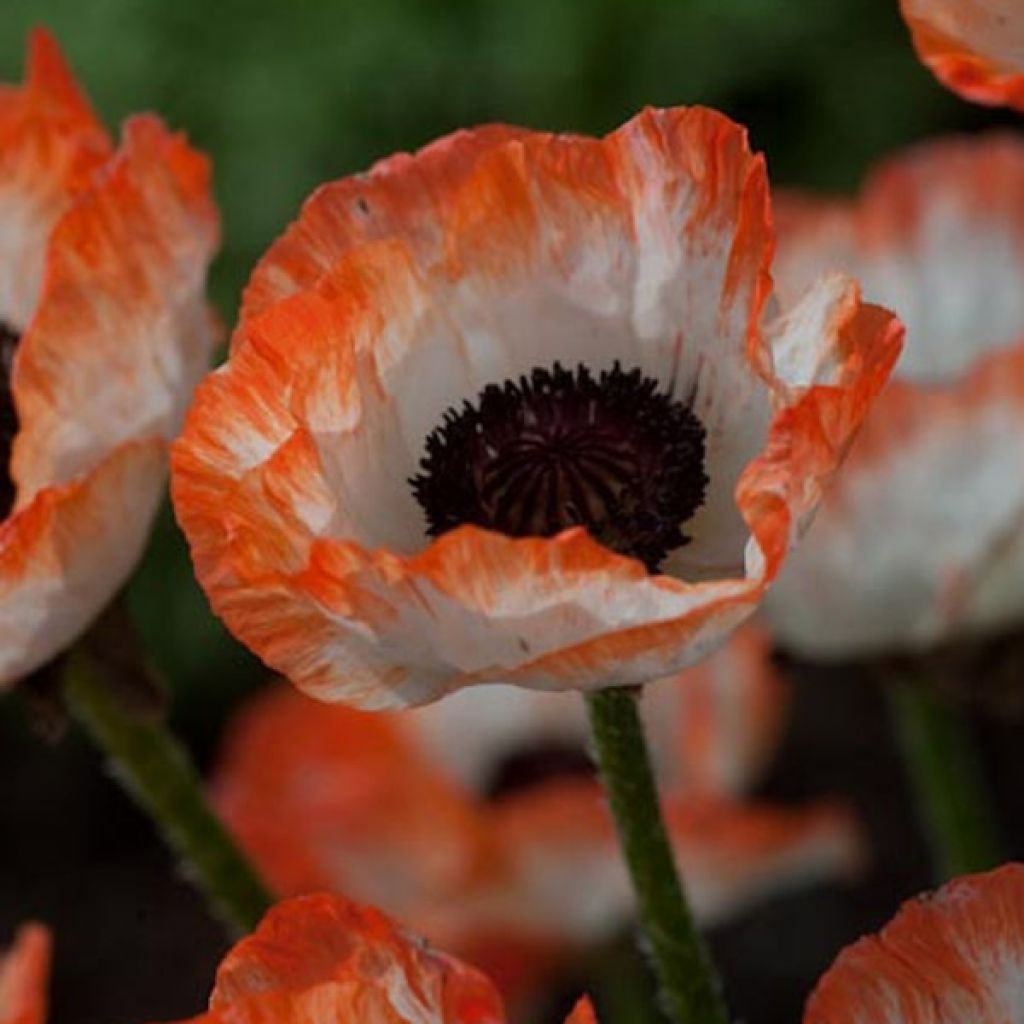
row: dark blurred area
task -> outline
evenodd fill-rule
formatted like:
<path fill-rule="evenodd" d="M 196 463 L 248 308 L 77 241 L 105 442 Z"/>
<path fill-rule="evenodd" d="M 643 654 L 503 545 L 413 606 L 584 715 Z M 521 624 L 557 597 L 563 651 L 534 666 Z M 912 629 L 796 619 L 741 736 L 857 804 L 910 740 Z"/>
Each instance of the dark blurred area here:
<path fill-rule="evenodd" d="M 874 160 L 925 136 L 1015 123 L 1013 118 L 965 104 L 941 89 L 915 59 L 894 0 L 578 0 L 457 0 L 295 1 L 245 0 L 5 0 L 0 10 L 0 74 L 7 81 L 20 79 L 26 31 L 43 23 L 55 33 L 98 111 L 113 129 L 131 111 L 155 109 L 213 157 L 225 242 L 211 282 L 214 302 L 230 324 L 249 268 L 319 182 L 359 170 L 395 150 L 413 148 L 456 127 L 494 120 L 602 134 L 645 105 L 708 104 L 747 124 L 755 147 L 766 152 L 774 184 L 851 191 Z M 23 702 L 7 696 L 0 703 L 0 945 L 18 920 L 37 916 L 58 931 L 52 1024 L 108 1024 L 189 1016 L 201 1010 L 226 939 L 167 857 L 151 829 L 108 778 L 88 745 L 73 732 L 54 747 L 35 736 Z M 737 1018 L 755 1024 L 797 1021 L 804 996 L 841 946 L 890 917 L 898 901 L 929 884 L 926 857 L 876 690 L 852 674 L 799 672 L 790 733 L 763 791 L 784 800 L 842 792 L 862 811 L 874 845 L 874 867 L 859 888 L 823 887 L 764 906 L 713 937 Z M 207 766 L 228 713 L 265 673 L 213 620 L 192 578 L 185 549 L 169 512 L 165 512 L 129 596 L 151 654 L 171 685 L 174 726 Z M 1008 808 L 1022 784 L 1019 727 L 987 724 L 985 745 Z"/>

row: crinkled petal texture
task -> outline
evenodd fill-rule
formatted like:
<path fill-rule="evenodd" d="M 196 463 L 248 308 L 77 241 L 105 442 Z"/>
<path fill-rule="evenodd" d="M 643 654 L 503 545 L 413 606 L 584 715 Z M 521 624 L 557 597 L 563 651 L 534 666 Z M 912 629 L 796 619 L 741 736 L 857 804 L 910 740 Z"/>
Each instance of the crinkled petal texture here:
<path fill-rule="evenodd" d="M 602 795 L 594 779 L 579 773 L 588 737 L 579 697 L 497 686 L 473 688 L 422 710 L 379 715 L 319 704 L 282 685 L 260 696 L 234 721 L 214 779 L 214 799 L 221 814 L 279 893 L 289 895 L 327 887 L 379 905 L 441 944 L 485 968 L 508 997 L 524 995 L 572 951 L 612 936 L 632 914 L 632 894 Z M 697 912 L 705 924 L 719 922 L 772 893 L 853 871 L 861 858 L 858 831 L 847 813 L 826 802 L 792 810 L 743 801 L 741 794 L 757 778 L 779 734 L 785 703 L 783 688 L 768 659 L 768 640 L 762 632 L 745 625 L 724 648 L 681 676 L 649 687 L 644 703 L 673 840 Z M 567 755 L 574 774 L 558 773 Z"/>
<path fill-rule="evenodd" d="M 1024 112 L 1024 7 L 1016 0 L 900 0 L 902 12 L 911 30 L 915 48 L 921 59 L 942 83 L 966 99 L 989 105 L 1007 105 Z"/>
<path fill-rule="evenodd" d="M 116 152 L 80 94 L 51 39 L 40 31 L 33 36 L 26 85 L 0 88 L 0 322 L 19 337 L 11 379 L 11 397 L 19 419 L 9 471 L 16 492 L 13 511 L 0 528 L 0 685 L 32 671 L 75 638 L 123 583 L 139 558 L 164 486 L 167 441 L 176 433 L 195 384 L 206 370 L 216 332 L 204 299 L 205 272 L 218 240 L 217 215 L 211 199 L 208 162 L 151 115 L 129 119 Z"/>
<path fill-rule="evenodd" d="M 51 938 L 48 929 L 39 924 L 25 924 L 18 930 L 13 945 L 5 952 L 0 952 L 0 1024 L 45 1024 L 48 1004 L 47 990 L 51 957 Z"/>
<path fill-rule="evenodd" d="M 377 910 L 358 906 L 341 897 L 321 893 L 284 902 L 271 909 L 253 935 L 239 942 L 227 955 L 218 971 L 208 1013 L 193 1020 L 216 1024 L 307 1024 L 311 1021 L 342 1021 L 360 1024 L 504 1024 L 505 1015 L 501 999 L 492 983 L 480 971 L 429 947 L 424 941 L 404 932 Z M 593 1010 L 586 998 L 577 1005 L 566 1024 L 594 1024 Z"/>
<path fill-rule="evenodd" d="M 878 935 L 864 938 L 842 952 L 809 999 L 803 1024 L 1008 1024 L 1019 1020 L 1024 1000 L 1024 867 L 1013 863 L 986 874 L 960 877 L 933 893 L 908 902 Z"/>
<path fill-rule="evenodd" d="M 217 614 L 263 659 L 310 695 L 373 709 L 423 704 L 461 687 L 497 680 L 552 691 L 649 681 L 699 660 L 756 607 L 897 355 L 901 330 L 890 315 L 861 304 L 855 285 L 838 275 L 821 280 L 787 316 L 765 321 L 772 241 L 764 161 L 749 152 L 743 130 L 715 112 L 697 108 L 645 112 L 602 141 L 491 128 L 457 135 L 318 193 L 254 274 L 230 361 L 202 385 L 175 450 L 173 495 L 199 577 Z M 446 408 L 475 399 L 484 386 L 557 361 L 601 371 L 621 360 L 688 397 L 707 430 L 708 500 L 686 529 L 694 541 L 670 555 L 659 577 L 574 528 L 550 539 L 512 537 L 462 525 L 432 543 L 408 482 Z"/>
<path fill-rule="evenodd" d="M 775 630 L 786 645 L 808 656 L 841 658 L 928 647 L 940 641 L 1011 624 L 1024 617 L 1024 294 L 1019 283 L 1024 273 L 1024 143 L 1008 137 L 932 142 L 882 167 L 854 206 L 798 201 L 782 210 L 777 265 L 783 298 L 796 293 L 813 269 L 839 266 L 859 276 L 866 295 L 895 309 L 908 325 L 907 346 L 889 387 L 880 397 L 820 509 L 814 525 L 770 595 L 766 605 Z"/>

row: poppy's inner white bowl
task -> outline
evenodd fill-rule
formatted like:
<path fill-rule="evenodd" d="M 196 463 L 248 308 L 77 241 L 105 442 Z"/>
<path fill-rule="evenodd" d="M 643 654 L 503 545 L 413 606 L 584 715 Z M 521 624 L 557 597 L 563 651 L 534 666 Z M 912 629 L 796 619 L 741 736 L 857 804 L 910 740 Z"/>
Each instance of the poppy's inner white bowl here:
<path fill-rule="evenodd" d="M 417 474 L 428 435 L 440 424 L 446 410 L 475 402 L 486 385 L 516 379 L 537 367 L 585 365 L 595 375 L 619 362 L 627 370 L 637 367 L 676 396 L 692 399 L 692 407 L 707 432 L 705 470 L 710 480 L 704 506 L 683 530 L 694 540 L 668 557 L 669 572 L 688 578 L 704 578 L 728 566 L 729 572 L 742 574 L 743 550 L 748 534 L 732 498 L 738 472 L 762 446 L 769 417 L 768 390 L 749 368 L 744 354 L 746 322 L 718 315 L 718 301 L 694 302 L 692 293 L 702 282 L 669 275 L 666 267 L 640 268 L 630 248 L 602 245 L 571 260 L 571 275 L 554 267 L 525 267 L 519 272 L 465 275 L 454 282 L 425 282 L 410 265 L 404 277 L 391 271 L 385 283 L 388 316 L 352 339 L 357 351 L 362 420 L 353 429 L 314 431 L 329 487 L 339 498 L 338 513 L 328 532 L 370 548 L 385 547 L 409 555 L 427 546 L 426 521 L 407 480 Z"/>

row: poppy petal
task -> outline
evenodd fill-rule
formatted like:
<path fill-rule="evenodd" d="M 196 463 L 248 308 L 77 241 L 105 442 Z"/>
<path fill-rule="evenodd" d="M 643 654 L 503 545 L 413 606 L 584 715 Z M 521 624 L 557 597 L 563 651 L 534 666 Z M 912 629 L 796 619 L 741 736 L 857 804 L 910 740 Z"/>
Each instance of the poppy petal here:
<path fill-rule="evenodd" d="M 1007 105 L 1024 112 L 1024 12 L 1015 0 L 901 0 L 902 13 L 910 28 L 915 48 L 920 58 L 943 84 L 966 99 L 986 105 Z"/>
<path fill-rule="evenodd" d="M 325 708 L 288 688 L 274 689 L 254 700 L 233 723 L 215 774 L 214 801 L 221 814 L 279 893 L 288 895 L 331 886 L 405 917 L 410 904 L 423 899 L 426 893 L 452 897 L 479 857 L 484 844 L 484 819 L 469 797 L 417 748 L 398 717 L 363 713 L 343 706 Z M 273 816 L 264 813 L 268 804 L 276 807 Z"/>
<path fill-rule="evenodd" d="M 787 715 L 789 695 L 785 684 L 772 662 L 772 639 L 757 620 L 739 627 L 718 651 L 683 673 L 646 687 L 641 707 L 647 736 L 662 788 L 682 796 L 712 798 L 738 797 L 755 783 L 776 750 Z"/>
<path fill-rule="evenodd" d="M 776 204 L 779 248 L 774 267 L 784 305 L 826 270 L 840 270 L 858 279 L 866 300 L 897 310 L 907 329 L 908 340 L 895 373 L 896 378 L 931 384 L 957 380 L 980 356 L 1014 345 L 1024 337 L 1024 296 L 1017 285 L 1024 270 L 1024 143 L 1013 135 L 993 134 L 974 138 L 952 138 L 920 144 L 882 163 L 869 177 L 859 197 L 851 203 L 788 195 Z"/>
<path fill-rule="evenodd" d="M 243 296 L 241 318 L 243 322 L 285 297 L 312 288 L 348 250 L 366 242 L 397 237 L 407 238 L 426 263 L 437 258 L 442 240 L 440 233 L 432 230 L 425 210 L 438 210 L 444 196 L 458 186 L 481 153 L 523 134 L 522 130 L 502 125 L 487 125 L 471 131 L 457 131 L 412 154 L 400 153 L 379 161 L 366 173 L 323 185 L 305 202 L 298 218 L 268 250 L 255 267 Z"/>
<path fill-rule="evenodd" d="M 922 145 L 884 165 L 871 179 L 856 205 L 789 200 L 780 221 L 779 271 L 785 295 L 822 268 L 835 267 L 858 275 L 869 298 L 893 305 L 907 321 L 910 344 L 818 511 L 814 526 L 767 599 L 767 611 L 780 640 L 795 650 L 814 657 L 836 658 L 927 647 L 955 635 L 996 628 L 1015 622 L 1024 610 L 1024 413 L 1024 301 L 1017 283 L 1024 272 L 1024 144 L 1002 136 L 978 140 L 953 140 Z"/>
<path fill-rule="evenodd" d="M 116 449 L 90 473 L 69 483 L 41 491 L 27 506 L 0 526 L 0 684 L 11 682 L 33 671 L 74 640 L 124 584 L 140 557 L 162 496 L 166 474 L 166 448 L 161 440 L 128 443 Z"/>
<path fill-rule="evenodd" d="M 12 386 L 20 420 L 11 466 L 21 505 L 46 486 L 67 481 L 88 470 L 103 453 L 131 438 L 175 435 L 194 385 L 207 370 L 215 334 L 204 296 L 205 273 L 217 242 L 217 216 L 209 194 L 209 163 L 151 115 L 140 115 L 126 122 L 122 147 L 90 189 L 81 194 L 56 227 L 50 239 L 39 307 L 19 344 Z"/>
<path fill-rule="evenodd" d="M 503 934 L 583 944 L 600 940 L 632 916 L 634 897 L 603 797 L 597 784 L 581 781 L 548 786 L 504 801 L 497 807 L 500 844 L 510 855 L 510 866 L 503 881 L 475 893 L 469 889 L 463 897 L 476 902 L 475 913 L 464 915 L 441 905 L 430 930 L 458 948 L 457 930 L 461 927 L 485 928 L 490 913 L 492 930 L 500 926 Z M 825 802 L 795 809 L 673 797 L 666 805 L 666 823 L 692 907 L 703 925 L 714 926 L 773 895 L 821 880 L 852 876 L 863 866 L 865 855 L 862 834 L 847 810 Z"/>
<path fill-rule="evenodd" d="M 110 141 L 75 83 L 51 35 L 39 28 L 31 34 L 26 81 L 23 86 L 0 86 L 0 216 L 5 227 L 0 238 L 0 318 L 20 333 L 25 328 L 39 299 L 48 237 L 53 226 L 94 171 L 110 155 Z"/>
<path fill-rule="evenodd" d="M 48 929 L 39 924 L 27 924 L 18 929 L 12 948 L 0 954 L 0 1024 L 45 1024 L 48 1004 L 47 987 L 50 970 L 52 941 Z"/>
<path fill-rule="evenodd" d="M 844 950 L 820 982 L 807 1003 L 803 1024 L 952 1024 L 959 1021 L 1011 1021 L 1019 1014 L 1024 976 L 1024 867 L 1012 863 L 989 873 L 958 878 L 932 894 L 909 901 L 879 934 L 867 937 Z"/>
<path fill-rule="evenodd" d="M 220 965 L 210 1003 L 210 1012 L 196 1021 L 231 1022 L 334 1020 L 371 1021 L 416 1024 L 439 1020 L 443 1024 L 502 1024 L 505 1018 L 500 998 L 490 981 L 474 969 L 431 948 L 416 938 L 405 933 L 378 911 L 354 905 L 340 897 L 322 894 L 297 898 L 272 908 L 254 934 L 238 943 Z"/>

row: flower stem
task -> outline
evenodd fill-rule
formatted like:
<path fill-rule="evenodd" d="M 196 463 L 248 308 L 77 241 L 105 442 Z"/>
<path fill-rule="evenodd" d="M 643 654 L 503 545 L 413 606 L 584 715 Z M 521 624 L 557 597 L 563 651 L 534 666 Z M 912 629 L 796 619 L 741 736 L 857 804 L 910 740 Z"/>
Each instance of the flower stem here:
<path fill-rule="evenodd" d="M 63 672 L 63 688 L 69 711 L 107 756 L 113 775 L 158 825 L 166 842 L 185 865 L 187 876 L 205 893 L 218 916 L 236 935 L 252 931 L 273 901 L 268 891 L 208 805 L 200 779 L 187 754 L 161 721 L 132 713 L 105 675 L 102 660 L 94 656 L 83 641 L 67 655 Z"/>
<path fill-rule="evenodd" d="M 660 809 L 657 792 L 637 704 L 639 692 L 623 688 L 611 688 L 588 694 L 586 698 L 596 757 L 636 896 L 641 924 L 660 988 L 663 1007 L 674 1024 L 727 1024 L 728 1017 L 716 975 L 684 895 Z"/>
<path fill-rule="evenodd" d="M 1002 861 L 995 816 L 973 738 L 966 722 L 957 709 L 915 681 L 895 680 L 886 685 L 895 729 L 902 748 L 904 760 L 931 848 L 938 882 L 960 875 L 991 868 Z"/>

